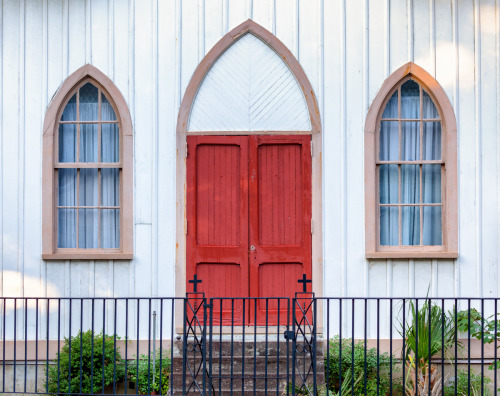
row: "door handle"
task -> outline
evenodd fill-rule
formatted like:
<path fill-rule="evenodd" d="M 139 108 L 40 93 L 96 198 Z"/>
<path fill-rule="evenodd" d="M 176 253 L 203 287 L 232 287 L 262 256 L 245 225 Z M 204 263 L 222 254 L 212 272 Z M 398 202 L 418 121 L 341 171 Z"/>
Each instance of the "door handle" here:
<path fill-rule="evenodd" d="M 255 251 L 256 249 L 254 245 L 251 245 L 250 248 L 251 251 Z"/>

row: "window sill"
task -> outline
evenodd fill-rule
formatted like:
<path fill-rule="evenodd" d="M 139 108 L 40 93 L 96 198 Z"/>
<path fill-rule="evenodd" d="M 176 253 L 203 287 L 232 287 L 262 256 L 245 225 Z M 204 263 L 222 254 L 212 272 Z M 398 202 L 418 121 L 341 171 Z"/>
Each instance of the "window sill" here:
<path fill-rule="evenodd" d="M 380 251 L 378 252 L 366 252 L 365 257 L 368 259 L 426 259 L 454 259 L 458 258 L 458 252 L 454 252 L 424 251 L 395 251 L 391 252 L 385 251 Z"/>
<path fill-rule="evenodd" d="M 133 259 L 133 253 L 102 253 L 90 252 L 88 253 L 52 253 L 42 254 L 42 259 L 45 260 L 129 260 Z"/>

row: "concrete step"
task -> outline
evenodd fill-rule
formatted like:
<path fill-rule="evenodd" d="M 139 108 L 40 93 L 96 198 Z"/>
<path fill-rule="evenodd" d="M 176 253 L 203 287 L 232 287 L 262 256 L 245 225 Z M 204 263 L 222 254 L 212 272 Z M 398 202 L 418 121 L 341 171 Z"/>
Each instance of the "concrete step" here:
<path fill-rule="evenodd" d="M 234 340 L 212 341 L 212 354 L 211 363 L 212 385 L 213 389 L 206 393 L 223 396 L 253 395 L 255 390 L 255 395 L 287 394 L 285 390 L 292 378 L 292 343 L 278 340 L 252 342 L 232 339 Z M 182 353 L 183 343 L 179 341 L 174 344 L 173 371 L 171 381 L 171 388 L 174 395 L 182 395 L 183 385 L 183 363 Z M 189 368 L 198 372 L 197 383 L 201 388 L 203 381 L 202 355 L 199 350 L 188 353 L 187 360 L 186 385 L 188 389 L 193 380 Z M 318 341 L 317 345 L 316 376 L 317 386 L 324 384 L 324 359 L 322 347 L 323 343 Z M 304 355 L 297 354 L 296 375 L 298 384 L 300 376 L 297 371 L 297 367 L 303 368 Z M 210 355 L 207 350 L 206 361 L 206 371 L 210 371 L 209 360 Z M 305 366 L 309 367 L 310 355 L 305 354 Z M 194 389 L 187 394 L 199 395 L 199 389 Z M 306 381 L 313 383 L 312 373 Z M 207 374 L 206 381 L 207 388 L 209 379 Z"/>
<path fill-rule="evenodd" d="M 225 356 L 279 356 L 286 357 L 288 352 L 291 355 L 292 348 L 293 346 L 291 341 L 287 343 L 286 341 L 270 341 L 266 342 L 258 341 L 256 345 L 253 341 L 248 341 L 234 340 L 233 342 L 223 341 L 212 341 L 211 347 L 212 357 Z M 178 357 L 182 358 L 183 345 L 182 341 L 174 342 L 174 357 Z M 321 356 L 323 354 L 322 343 L 319 339 L 316 344 L 317 350 L 317 356 Z M 188 354 L 193 354 L 193 340 L 188 340 Z M 208 359 L 210 344 L 207 338 L 207 357 Z M 198 350 L 196 353 L 200 353 Z"/>

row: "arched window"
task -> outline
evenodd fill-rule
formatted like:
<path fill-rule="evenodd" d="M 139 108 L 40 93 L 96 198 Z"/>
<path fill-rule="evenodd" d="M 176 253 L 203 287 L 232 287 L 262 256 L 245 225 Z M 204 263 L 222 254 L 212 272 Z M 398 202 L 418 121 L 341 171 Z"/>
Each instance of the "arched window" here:
<path fill-rule="evenodd" d="M 457 257 L 457 206 L 456 123 L 452 108 L 443 90 L 431 76 L 413 63 L 409 63 L 398 70 L 387 79 L 369 110 L 365 128 L 366 257 Z"/>
<path fill-rule="evenodd" d="M 132 175 L 131 126 L 130 117 L 123 97 L 109 79 L 92 66 L 86 65 L 67 79 L 54 98 L 47 112 L 44 131 L 43 226 L 43 259 L 77 259 L 81 258 L 96 259 L 121 259 L 132 258 Z"/>

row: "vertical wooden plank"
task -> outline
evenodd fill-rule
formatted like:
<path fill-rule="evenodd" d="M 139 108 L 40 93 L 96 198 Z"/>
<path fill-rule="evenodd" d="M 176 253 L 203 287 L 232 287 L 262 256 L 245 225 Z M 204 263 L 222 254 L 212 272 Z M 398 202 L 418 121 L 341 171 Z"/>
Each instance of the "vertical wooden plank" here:
<path fill-rule="evenodd" d="M 248 4 L 247 1 L 226 1 L 227 25 L 227 29 L 224 33 L 226 33 L 246 20 L 251 17 L 249 14 Z"/>
<path fill-rule="evenodd" d="M 496 64 L 493 60 L 496 56 L 496 39 L 495 10 L 495 0 L 485 0 L 480 2 L 479 10 L 480 14 L 480 27 L 479 32 L 480 36 L 479 57 L 480 89 L 478 93 L 480 99 L 477 117 L 480 118 L 481 137 L 480 150 L 481 171 L 480 176 L 482 180 L 480 193 L 481 199 L 481 231 L 482 280 L 478 295 L 486 297 L 497 296 L 498 262 L 497 263 L 498 245 L 497 225 L 499 220 L 497 209 L 499 196 L 496 176 L 499 171 L 497 157 L 498 136 L 496 110 L 496 100 L 492 100 L 496 94 L 495 74 Z"/>
<path fill-rule="evenodd" d="M 175 132 L 177 117 L 176 94 L 176 82 L 178 77 L 175 73 L 177 60 L 175 56 L 176 47 L 176 22 L 175 4 L 171 2 L 158 1 L 158 91 L 157 113 L 158 121 L 158 151 L 162 155 L 158 155 L 157 164 L 158 180 L 158 200 L 159 204 L 157 210 L 158 234 L 158 286 L 158 294 L 162 296 L 175 296 L 175 266 L 176 248 L 175 243 L 176 229 L 172 226 L 175 222 L 175 192 L 173 187 L 176 183 L 176 139 Z M 165 240 L 173 241 L 167 245 L 160 242 Z M 163 111 L 163 109 L 172 109 L 175 111 Z M 165 73 L 164 70 L 170 70 L 170 73 Z"/>
<path fill-rule="evenodd" d="M 60 1 L 48 0 L 47 20 L 48 32 L 47 42 L 48 44 L 47 52 L 48 66 L 47 87 L 49 98 L 50 100 L 63 80 L 63 59 L 62 44 L 63 42 L 61 33 L 62 31 L 62 25 L 63 5 Z"/>
<path fill-rule="evenodd" d="M 360 275 L 364 273 L 366 262 L 364 258 L 357 253 L 364 250 L 364 238 L 359 236 L 359 230 L 364 228 L 364 195 L 358 193 L 364 189 L 364 163 L 358 159 L 363 157 L 363 137 L 365 110 L 363 102 L 363 88 L 364 84 L 363 77 L 364 60 L 363 43 L 363 29 L 359 29 L 359 14 L 365 5 L 362 0 L 346 2 L 346 62 L 348 66 L 345 71 L 345 104 L 347 132 L 345 138 L 346 153 L 344 157 L 346 179 L 345 186 L 347 198 L 344 209 L 346 218 L 346 274 L 348 281 L 346 295 L 357 296 L 364 294 L 364 282 L 359 281 Z"/>
<path fill-rule="evenodd" d="M 196 68 L 201 60 L 199 57 L 199 19 L 198 0 L 181 1 L 182 7 L 182 19 L 181 26 L 182 32 L 181 55 L 182 59 L 181 68 L 181 93 L 183 95 Z"/>
<path fill-rule="evenodd" d="M 127 22 L 129 17 L 129 5 L 124 1 L 114 1 L 114 29 L 113 34 L 114 58 L 113 63 L 115 64 L 113 81 L 129 104 L 128 85 L 128 74 L 130 50 L 128 43 L 129 26 Z"/>
<path fill-rule="evenodd" d="M 390 45 L 390 71 L 391 73 L 396 70 L 409 60 L 408 49 L 408 44 L 407 7 L 407 2 L 403 1 L 390 1 L 390 15 L 389 19 Z"/>
<path fill-rule="evenodd" d="M 432 271 L 431 260 L 415 260 L 415 272 L 414 276 L 415 282 L 415 290 L 414 295 L 418 297 L 432 296 L 432 290 L 433 292 L 432 283 Z"/>
<path fill-rule="evenodd" d="M 204 33 L 205 49 L 205 55 L 217 42 L 224 35 L 223 28 L 223 2 L 219 0 L 205 0 L 205 29 Z"/>
<path fill-rule="evenodd" d="M 97 0 L 91 0 L 91 37 L 92 49 L 91 47 L 92 64 L 101 70 L 104 74 L 109 74 L 108 52 L 112 50 L 108 46 L 109 41 L 108 18 L 108 13 L 109 9 L 108 5 L 108 1 Z"/>
<path fill-rule="evenodd" d="M 30 287 L 25 289 L 25 295 L 41 296 L 43 293 L 40 281 L 41 261 L 40 257 L 41 247 L 39 232 L 32 232 L 36 230 L 41 230 L 41 220 L 40 205 L 34 205 L 35 202 L 41 202 L 41 175 L 40 171 L 41 157 L 41 138 L 40 125 L 44 115 L 41 111 L 41 100 L 42 84 L 40 72 L 43 68 L 42 39 L 42 1 L 32 1 L 26 3 L 26 11 L 25 62 L 28 68 L 25 73 L 25 141 L 24 150 L 25 154 L 24 191 L 25 196 L 24 205 L 24 275 L 30 279 Z"/>
<path fill-rule="evenodd" d="M 69 33 L 69 62 L 68 67 L 69 73 L 71 73 L 80 67 L 85 64 L 85 41 L 86 37 L 85 30 L 86 29 L 85 20 L 82 16 L 85 15 L 85 2 L 72 2 L 68 2 L 69 12 L 68 35 Z"/>
<path fill-rule="evenodd" d="M 451 297 L 455 295 L 455 285 L 453 281 L 454 277 L 454 267 L 455 263 L 451 260 L 439 260 L 436 265 L 437 269 L 437 292 L 436 297 Z"/>
<path fill-rule="evenodd" d="M 289 0 L 275 0 L 276 5 L 275 6 L 276 14 L 275 12 L 276 26 L 276 35 L 293 54 L 296 58 L 297 56 L 296 47 L 297 49 L 296 40 L 297 34 L 295 20 L 296 22 L 295 7 Z"/>
<path fill-rule="evenodd" d="M 468 133 L 458 133 L 459 160 L 459 196 L 460 232 L 459 236 L 460 256 L 456 262 L 460 267 L 460 283 L 459 296 L 473 296 L 476 292 L 477 267 L 471 263 L 476 263 L 476 241 L 472 234 L 476 228 L 476 218 L 475 211 L 470 209 L 472 203 L 477 204 L 475 193 L 475 182 L 476 178 L 475 171 L 476 164 L 475 157 L 475 116 L 474 112 L 475 104 L 474 77 L 475 73 L 474 60 L 474 10 L 471 3 L 460 3 L 458 10 L 458 19 L 456 23 L 458 27 L 458 63 L 459 77 L 458 84 L 459 88 L 458 107 L 460 111 L 457 118 L 457 127 L 459 131 L 472 131 Z"/>
<path fill-rule="evenodd" d="M 382 55 L 385 51 L 389 51 L 386 47 L 385 34 L 387 15 L 386 16 L 387 9 L 377 2 L 371 1 L 369 3 L 369 13 L 368 17 L 369 21 L 369 40 L 368 44 L 369 48 L 369 95 L 368 93 L 370 104 L 387 76 L 386 74 L 384 62 Z"/>
<path fill-rule="evenodd" d="M 134 54 L 135 60 L 134 81 L 135 99 L 134 103 L 135 119 L 134 141 L 135 145 L 135 173 L 142 176 L 135 178 L 135 189 L 136 193 L 135 208 L 136 223 L 151 224 L 152 220 L 152 199 L 151 194 L 152 182 L 152 163 L 151 158 L 153 146 L 152 140 L 153 120 L 153 104 L 154 83 L 152 73 L 153 68 L 152 61 L 152 53 L 151 36 L 152 32 L 151 19 L 151 2 L 147 1 L 135 8 L 135 50 Z"/>
<path fill-rule="evenodd" d="M 19 166 L 19 139 L 19 102 L 20 98 L 19 85 L 19 79 L 23 77 L 19 73 L 21 56 L 19 51 L 24 47 L 20 42 L 20 3 L 11 1 L 3 4 L 3 37 L 8 39 L 3 39 L 3 54 L 9 55 L 2 58 L 3 101 L 4 109 L 2 123 L 2 198 L 2 257 L 3 261 L 4 285 L 9 287 L 18 296 L 22 296 L 21 281 L 22 277 L 16 277 L 16 287 L 12 284 L 4 284 L 9 279 L 4 275 L 21 271 L 19 256 L 20 243 L 19 236 L 20 227 L 18 223 L 19 219 L 20 202 L 18 182 L 21 178 Z"/>
<path fill-rule="evenodd" d="M 323 238 L 324 260 L 324 295 L 329 296 L 340 296 L 344 279 L 340 276 L 341 270 L 341 237 L 342 233 L 341 222 L 341 197 L 339 188 L 341 180 L 339 173 L 342 148 L 339 144 L 342 131 L 339 127 L 341 116 L 341 104 L 342 98 L 340 94 L 342 81 L 340 77 L 342 68 L 342 59 L 340 55 L 343 47 L 341 35 L 342 17 L 340 2 L 336 3 L 325 1 L 324 15 L 325 21 L 330 21 L 324 25 L 324 69 L 329 71 L 324 76 L 323 98 L 324 108 L 329 110 L 322 113 L 322 129 L 323 147 L 313 147 L 313 150 L 319 150 L 323 153 L 322 157 L 323 163 L 323 188 L 324 200 L 323 219 L 324 231 Z M 331 315 L 336 310 L 336 306 L 331 306 Z"/>
<path fill-rule="evenodd" d="M 413 34 L 414 40 L 413 39 L 414 62 L 423 68 L 434 76 L 433 70 L 434 68 L 431 62 L 430 46 L 432 38 L 430 34 L 431 30 L 432 22 L 430 18 L 431 9 L 430 5 L 430 1 L 412 1 L 413 9 L 413 26 L 408 28 L 413 30 Z"/>
<path fill-rule="evenodd" d="M 444 0 L 437 0 L 435 6 L 435 19 L 440 22 L 436 24 L 435 37 L 436 45 L 435 51 L 436 63 L 436 78 L 445 91 L 452 105 L 454 101 L 454 94 L 453 87 L 456 76 L 454 66 L 456 62 L 453 50 L 453 21 L 452 6 L 451 2 Z M 450 66 L 450 59 L 454 61 Z"/>
<path fill-rule="evenodd" d="M 262 26 L 269 31 L 273 33 L 274 21 L 274 0 L 252 0 L 252 19 L 257 23 Z"/>
<path fill-rule="evenodd" d="M 4 36 L 4 0 L 0 0 L 0 5 L 2 12 L 0 16 L 0 76 L 2 77 L 0 80 L 0 124 L 2 128 L 0 132 L 0 146 L 3 148 L 3 116 L 4 110 L 3 108 L 4 104 L 3 95 L 4 89 L 3 85 L 4 79 L 4 68 L 3 64 L 4 54 L 4 44 L 3 40 Z M 3 275 L 4 267 L 4 259 L 3 254 L 0 254 L 0 294 L 4 296 L 4 279 Z M 4 176 L 2 171 L 0 171 L 0 196 L 3 200 L 3 182 L 4 184 L 3 176 Z M 0 164 L 3 170 L 4 158 L 3 149 L 1 149 L 0 150 Z M 0 239 L 0 251 L 3 252 L 4 241 L 2 236 Z M 3 219 L 4 206 L 0 204 L 0 218 Z M 0 232 L 3 236 L 3 230 L 4 228 L 3 221 L 0 221 Z M 0 323 L 4 325 L 2 316 Z"/>

